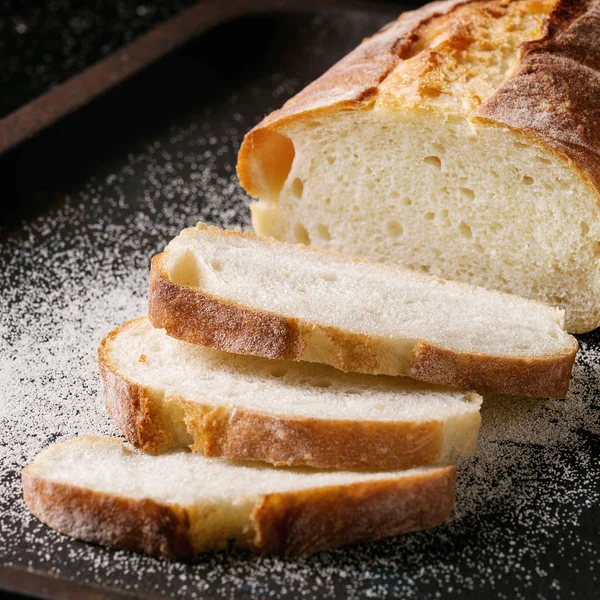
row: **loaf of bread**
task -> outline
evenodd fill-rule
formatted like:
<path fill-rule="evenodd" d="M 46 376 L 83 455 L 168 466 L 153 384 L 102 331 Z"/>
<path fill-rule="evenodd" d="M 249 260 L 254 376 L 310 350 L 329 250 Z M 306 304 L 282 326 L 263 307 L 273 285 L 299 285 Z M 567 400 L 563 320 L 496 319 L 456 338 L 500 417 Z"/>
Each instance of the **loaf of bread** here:
<path fill-rule="evenodd" d="M 479 429 L 481 397 L 474 393 L 440 388 L 408 379 L 343 373 L 325 365 L 282 361 L 226 353 L 172 339 L 162 330 L 154 329 L 145 317 L 119 327 L 104 339 L 99 349 L 99 364 L 104 386 L 106 408 L 129 441 L 146 452 L 156 454 L 175 448 L 191 448 L 208 456 L 264 461 L 278 465 L 305 465 L 322 468 L 353 469 L 403 469 L 440 463 L 454 456 L 472 455 L 475 451 Z"/>
<path fill-rule="evenodd" d="M 521 395 L 565 397 L 578 342 L 563 330 L 563 311 L 534 301 L 460 283 L 450 282 L 390 265 L 368 262 L 269 239 L 200 225 L 185 230 L 152 260 L 148 315 L 152 324 L 178 339 L 231 352 L 280 359 L 321 362 L 345 371 L 405 376 L 435 384 L 461 388 Z"/>
<path fill-rule="evenodd" d="M 183 451 L 153 457 L 132 451 L 115 439 L 88 437 L 52 445 L 39 453 L 22 474 L 24 499 L 29 510 L 43 522 L 60 532 L 86 541 L 173 558 L 189 559 L 204 551 L 225 548 L 230 541 L 261 554 L 294 555 L 434 527 L 448 518 L 454 502 L 455 470 L 453 465 L 385 472 L 319 471 L 307 469 L 279 469 L 255 463 L 238 464 Z"/>
<path fill-rule="evenodd" d="M 451 1 L 437 2 L 405 14 L 366 41 L 316 81 L 260 123 L 246 137 L 239 153 L 238 172 L 243 187 L 260 201 L 252 206 L 253 224 L 258 234 L 338 251 L 350 255 L 401 264 L 406 267 L 547 302 L 566 311 L 566 327 L 571 332 L 586 332 L 600 325 L 600 0 L 492 0 L 479 2 Z"/>

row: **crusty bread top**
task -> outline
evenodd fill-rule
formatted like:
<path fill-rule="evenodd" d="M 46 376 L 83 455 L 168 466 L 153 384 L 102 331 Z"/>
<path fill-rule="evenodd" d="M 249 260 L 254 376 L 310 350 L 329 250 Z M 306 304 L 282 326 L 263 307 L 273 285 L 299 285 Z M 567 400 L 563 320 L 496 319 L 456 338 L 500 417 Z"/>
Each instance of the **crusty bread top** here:
<path fill-rule="evenodd" d="M 514 75 L 474 112 L 476 117 L 505 125 L 523 132 L 543 142 L 549 147 L 571 159 L 576 166 L 588 176 L 596 190 L 600 195 L 600 2 L 596 0 L 560 0 L 546 22 L 543 38 L 523 44 L 519 65 Z"/>
<path fill-rule="evenodd" d="M 404 14 L 363 43 L 318 79 L 286 103 L 283 108 L 270 114 L 246 136 L 239 155 L 238 172 L 242 185 L 252 196 L 269 196 L 264 174 L 271 166 L 266 146 L 281 129 L 296 120 L 317 118 L 320 113 L 377 108 L 394 111 L 435 110 L 503 125 L 518 130 L 574 164 L 593 184 L 593 188 L 600 197 L 600 60 L 600 0 L 489 0 L 482 2 L 448 0 L 431 4 Z M 521 46 L 514 64 L 507 64 L 491 79 L 484 57 L 502 55 L 504 43 Z M 279 151 L 294 153 L 279 143 Z"/>

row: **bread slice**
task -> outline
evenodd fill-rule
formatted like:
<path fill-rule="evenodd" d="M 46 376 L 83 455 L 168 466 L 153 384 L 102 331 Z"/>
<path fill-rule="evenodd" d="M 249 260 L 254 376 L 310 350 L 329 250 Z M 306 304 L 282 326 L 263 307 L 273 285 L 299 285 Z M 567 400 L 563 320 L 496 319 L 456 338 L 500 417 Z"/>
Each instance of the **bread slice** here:
<path fill-rule="evenodd" d="M 183 451 L 152 457 L 129 449 L 114 438 L 84 437 L 51 446 L 40 452 L 22 474 L 24 500 L 30 511 L 43 522 L 60 532 L 86 541 L 173 558 L 189 559 L 201 552 L 223 548 L 232 540 L 239 546 L 263 554 L 293 555 L 435 527 L 448 518 L 454 502 L 455 467 L 451 465 L 387 472 L 320 471 L 306 469 L 279 469 L 261 464 L 233 463 Z"/>
<path fill-rule="evenodd" d="M 278 465 L 305 465 L 322 468 L 355 469 L 401 469 L 440 463 L 450 457 L 474 454 L 479 430 L 481 397 L 474 393 L 450 390 L 406 379 L 343 373 L 325 365 L 281 361 L 230 354 L 173 339 L 141 317 L 120 327 L 104 338 L 99 349 L 99 361 L 107 410 L 129 441 L 146 452 L 157 454 L 173 448 L 189 447 L 208 456 L 265 461 Z"/>
<path fill-rule="evenodd" d="M 480 288 L 444 281 L 424 274 L 319 251 L 238 232 L 225 231 L 201 225 L 182 231 L 152 263 L 149 298 L 149 318 L 155 327 L 166 329 L 168 335 L 182 340 L 235 353 L 250 354 L 275 359 L 300 360 L 325 363 L 345 371 L 409 376 L 422 381 L 461 388 L 533 396 L 565 396 L 578 342 L 563 330 L 564 312 L 536 302 Z"/>
<path fill-rule="evenodd" d="M 327 73 L 265 119 L 248 134 L 240 150 L 238 168 L 241 184 L 260 201 L 251 208 L 256 233 L 375 260 L 390 262 L 444 277 L 540 300 L 565 309 L 567 331 L 585 332 L 600 326 L 600 33 L 598 1 L 523 0 L 468 2 L 437 2 L 405 14 L 362 44 Z"/>

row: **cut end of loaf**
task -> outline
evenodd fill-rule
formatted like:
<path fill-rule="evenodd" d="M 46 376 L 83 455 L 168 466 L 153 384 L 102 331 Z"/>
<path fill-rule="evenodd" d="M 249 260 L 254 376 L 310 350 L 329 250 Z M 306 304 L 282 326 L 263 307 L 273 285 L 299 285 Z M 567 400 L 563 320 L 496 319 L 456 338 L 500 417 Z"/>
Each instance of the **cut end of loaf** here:
<path fill-rule="evenodd" d="M 367 114 L 344 114 L 324 120 L 320 128 L 289 127 L 296 147 L 296 160 L 276 201 L 263 198 L 252 206 L 253 225 L 258 234 L 286 241 L 335 251 L 377 261 L 396 263 L 415 270 L 539 300 L 565 310 L 569 332 L 586 332 L 600 325 L 600 272 L 600 204 L 586 180 L 566 162 L 512 131 L 492 126 L 437 122 L 435 117 L 400 118 L 381 111 Z"/>

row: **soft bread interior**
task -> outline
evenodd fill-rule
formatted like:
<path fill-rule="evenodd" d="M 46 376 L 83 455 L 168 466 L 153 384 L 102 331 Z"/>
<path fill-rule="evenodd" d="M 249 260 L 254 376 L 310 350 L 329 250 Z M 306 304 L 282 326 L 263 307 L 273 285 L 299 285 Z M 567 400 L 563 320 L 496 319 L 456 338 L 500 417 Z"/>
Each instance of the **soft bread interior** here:
<path fill-rule="evenodd" d="M 400 118 L 383 109 L 366 114 L 343 114 L 306 129 L 299 124 L 289 130 L 296 149 L 294 163 L 277 201 L 262 201 L 253 206 L 253 222 L 257 233 L 292 242 L 301 243 L 375 260 L 401 264 L 412 269 L 544 301 L 567 310 L 567 329 L 585 332 L 600 323 L 600 306 L 597 300 L 600 251 L 600 210 L 598 200 L 581 176 L 563 160 L 507 129 L 465 122 L 444 121 L 432 115 Z"/>
<path fill-rule="evenodd" d="M 585 332 L 600 324 L 599 281 L 600 236 L 600 201 L 585 177 L 570 162 L 519 132 L 477 120 L 476 111 L 516 69 L 521 44 L 542 35 L 542 24 L 555 1 L 529 0 L 522 2 L 469 4 L 422 27 L 415 46 L 379 86 L 377 97 L 370 107 L 355 111 L 331 110 L 288 120 L 277 126 L 278 136 L 287 136 L 295 152 L 276 154 L 287 164 L 278 168 L 289 173 L 284 183 L 273 187 L 258 186 L 260 201 L 251 208 L 256 233 L 379 261 L 391 262 L 429 273 L 540 300 L 565 309 L 568 331 Z M 260 154 L 268 154 L 268 139 Z"/>
<path fill-rule="evenodd" d="M 256 463 L 235 463 L 219 459 L 208 459 L 201 455 L 183 451 L 156 456 L 150 456 L 131 450 L 116 439 L 93 437 L 85 437 L 50 446 L 37 455 L 23 473 L 28 477 L 58 483 L 129 500 L 151 500 L 159 504 L 179 507 L 188 511 L 194 548 L 198 551 L 221 547 L 230 539 L 245 540 L 251 533 L 251 513 L 266 493 L 294 492 L 327 486 L 349 485 L 360 482 L 407 478 L 436 471 L 437 467 L 378 473 L 339 471 L 320 471 L 308 469 L 275 468 Z"/>
<path fill-rule="evenodd" d="M 250 307 L 377 338 L 384 344 L 393 345 L 408 371 L 414 347 L 420 339 L 460 352 L 520 357 L 555 355 L 573 347 L 574 342 L 562 328 L 563 312 L 542 304 L 480 288 L 469 287 L 390 266 L 364 262 L 338 255 L 307 250 L 303 247 L 200 226 L 184 231 L 168 245 L 161 258 L 161 269 L 174 283 L 199 287 L 205 292 Z"/>

